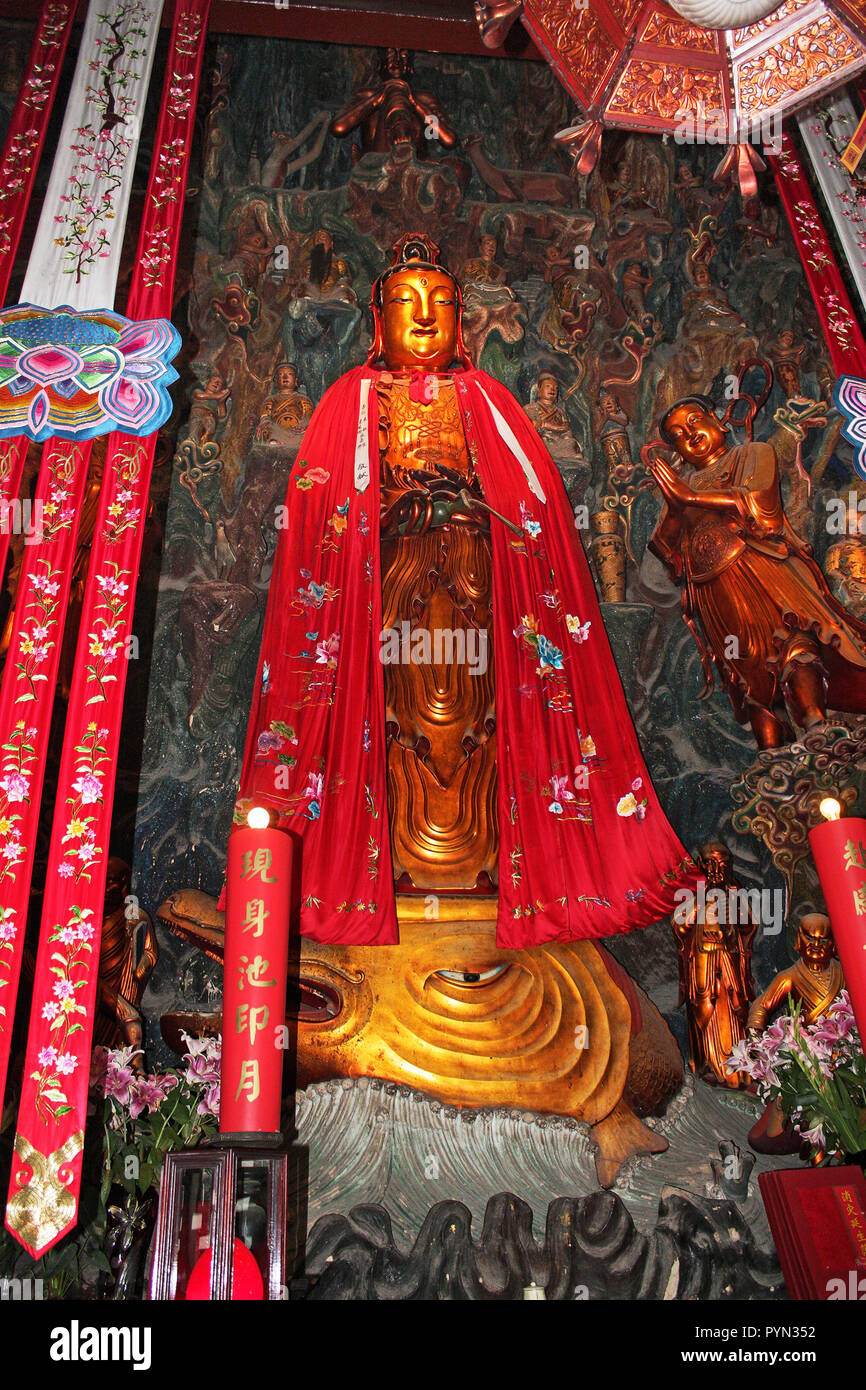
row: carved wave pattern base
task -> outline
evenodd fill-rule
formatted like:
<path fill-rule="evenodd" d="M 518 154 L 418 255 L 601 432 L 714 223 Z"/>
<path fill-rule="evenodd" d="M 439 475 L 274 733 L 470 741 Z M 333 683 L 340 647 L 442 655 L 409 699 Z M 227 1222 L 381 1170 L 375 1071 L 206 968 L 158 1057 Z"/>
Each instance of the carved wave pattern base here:
<path fill-rule="evenodd" d="M 362 1078 L 315 1085 L 297 1096 L 298 1143 L 309 1148 L 309 1197 L 305 1273 L 316 1280 L 312 1298 L 518 1298 L 530 1280 L 546 1287 L 548 1299 L 573 1299 L 578 1285 L 586 1286 L 590 1298 L 710 1299 L 770 1299 L 786 1297 L 757 1189 L 757 1173 L 780 1165 L 760 1156 L 752 1173 L 747 1200 L 734 1204 L 708 1188 L 720 1141 L 732 1138 L 745 1151 L 747 1133 L 760 1108 L 752 1098 L 726 1096 L 690 1079 L 655 1127 L 671 1144 L 666 1154 L 631 1160 L 609 1194 L 598 1192 L 587 1126 L 568 1119 L 507 1111 L 466 1112 L 434 1102 L 409 1088 Z"/>

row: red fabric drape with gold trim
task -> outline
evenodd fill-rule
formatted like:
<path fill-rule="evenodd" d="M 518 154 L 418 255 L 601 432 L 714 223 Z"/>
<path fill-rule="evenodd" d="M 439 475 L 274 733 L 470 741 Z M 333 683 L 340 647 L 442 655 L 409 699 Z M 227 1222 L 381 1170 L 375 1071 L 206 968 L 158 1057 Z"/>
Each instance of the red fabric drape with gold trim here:
<path fill-rule="evenodd" d="M 492 518 L 494 632 L 500 827 L 498 939 L 502 947 L 526 947 L 545 941 L 609 936 L 646 925 L 673 910 L 676 886 L 694 881 L 694 868 L 658 803 L 627 707 L 585 557 L 558 472 L 537 434 L 508 391 L 482 371 L 454 373 L 467 438 L 488 502 L 520 528 L 521 538 Z M 319 941 L 386 944 L 397 939 L 387 808 L 379 555 L 379 468 L 377 430 L 368 429 L 369 485 L 356 491 L 354 469 L 362 382 L 377 373 L 360 367 L 344 375 L 323 397 L 304 436 L 288 487 L 286 528 L 281 532 L 273 573 L 240 789 L 241 808 L 253 798 L 279 813 L 281 824 L 303 836 L 301 932 Z M 536 472 L 547 501 L 542 504 L 496 424 L 492 402 Z"/>

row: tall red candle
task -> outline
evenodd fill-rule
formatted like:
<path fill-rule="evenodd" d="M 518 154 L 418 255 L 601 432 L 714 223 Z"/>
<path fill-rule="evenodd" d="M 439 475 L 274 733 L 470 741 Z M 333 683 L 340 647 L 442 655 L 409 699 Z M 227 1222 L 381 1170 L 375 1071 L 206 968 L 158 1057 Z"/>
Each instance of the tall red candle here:
<path fill-rule="evenodd" d="M 809 831 L 809 838 L 849 995 L 861 1038 L 866 1044 L 866 819 L 848 817 L 824 821 Z"/>
<path fill-rule="evenodd" d="M 234 827 L 229 837 L 227 867 L 220 1119 L 220 1133 L 257 1140 L 279 1139 L 287 972 L 292 851 L 292 838 L 284 831 L 268 828 Z"/>

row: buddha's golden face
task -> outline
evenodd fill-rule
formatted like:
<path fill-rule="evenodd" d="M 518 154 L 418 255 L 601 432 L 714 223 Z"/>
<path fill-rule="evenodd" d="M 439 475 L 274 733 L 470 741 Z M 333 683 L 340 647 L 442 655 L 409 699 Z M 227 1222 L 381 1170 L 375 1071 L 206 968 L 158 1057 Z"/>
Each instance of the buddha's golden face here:
<path fill-rule="evenodd" d="M 431 370 L 440 370 L 448 367 L 454 358 L 457 328 L 457 290 L 449 275 L 439 270 L 411 268 L 394 274 L 386 281 L 383 290 L 382 323 L 385 362 L 389 368 L 424 367 Z"/>
<path fill-rule="evenodd" d="M 725 447 L 725 433 L 715 416 L 710 414 L 695 403 L 684 403 L 676 408 L 666 419 L 665 426 L 676 450 L 687 464 L 697 468 L 706 467 Z"/>

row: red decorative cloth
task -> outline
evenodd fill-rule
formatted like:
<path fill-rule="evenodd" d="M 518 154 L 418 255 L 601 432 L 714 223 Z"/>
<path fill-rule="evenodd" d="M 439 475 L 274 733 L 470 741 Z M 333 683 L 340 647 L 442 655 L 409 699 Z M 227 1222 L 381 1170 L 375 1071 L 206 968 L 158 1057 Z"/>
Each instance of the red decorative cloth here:
<path fill-rule="evenodd" d="M 674 910 L 676 888 L 696 882 L 696 869 L 664 816 L 643 760 L 605 630 L 585 557 L 558 471 L 534 429 L 507 389 L 484 372 L 466 369 L 453 374 L 468 444 L 488 503 L 521 529 L 520 539 L 496 518 L 491 518 L 499 812 L 498 943 L 518 949 L 545 941 L 605 937 L 647 925 Z M 237 820 L 255 800 L 278 814 L 280 823 L 303 837 L 301 933 L 320 941 L 387 944 L 398 940 L 387 810 L 380 566 L 378 431 L 359 426 L 363 400 L 378 372 L 366 367 L 350 371 L 328 390 L 309 423 L 289 482 L 285 526 L 278 541 L 240 787 Z M 365 449 L 369 482 L 355 457 Z"/>
<path fill-rule="evenodd" d="M 109 437 L 66 719 L 51 838 L 28 1038 L 6 1217 L 7 1228 L 34 1257 L 41 1256 L 76 1224 L 94 1014 L 97 1006 L 99 952 L 114 785 L 119 751 L 123 701 L 138 574 L 156 435 L 141 439 L 114 432 Z M 129 318 L 162 317 L 171 313 L 175 264 L 210 0 L 177 0 L 147 196 L 127 311 Z M 75 537 L 74 529 L 60 578 L 68 588 Z M 9 898 L 0 878 L 0 913 Z M 56 443 L 45 448 L 70 451 L 73 446 Z M 58 600 L 58 617 L 65 617 L 65 598 Z M 24 922 L 25 909 L 10 924 Z"/>
<path fill-rule="evenodd" d="M 782 204 L 797 248 L 837 375 L 866 376 L 866 342 L 860 329 L 830 241 L 789 133 L 785 132 L 782 138 L 782 153 L 778 156 L 768 156 Z"/>
<path fill-rule="evenodd" d="M 73 0 L 44 0 L 28 57 L 24 77 L 8 127 L 0 158 L 0 304 L 4 303 L 27 212 L 77 7 Z M 0 574 L 4 571 L 13 526 L 10 519 L 14 500 L 18 498 L 29 441 L 23 436 L 0 443 Z"/>

